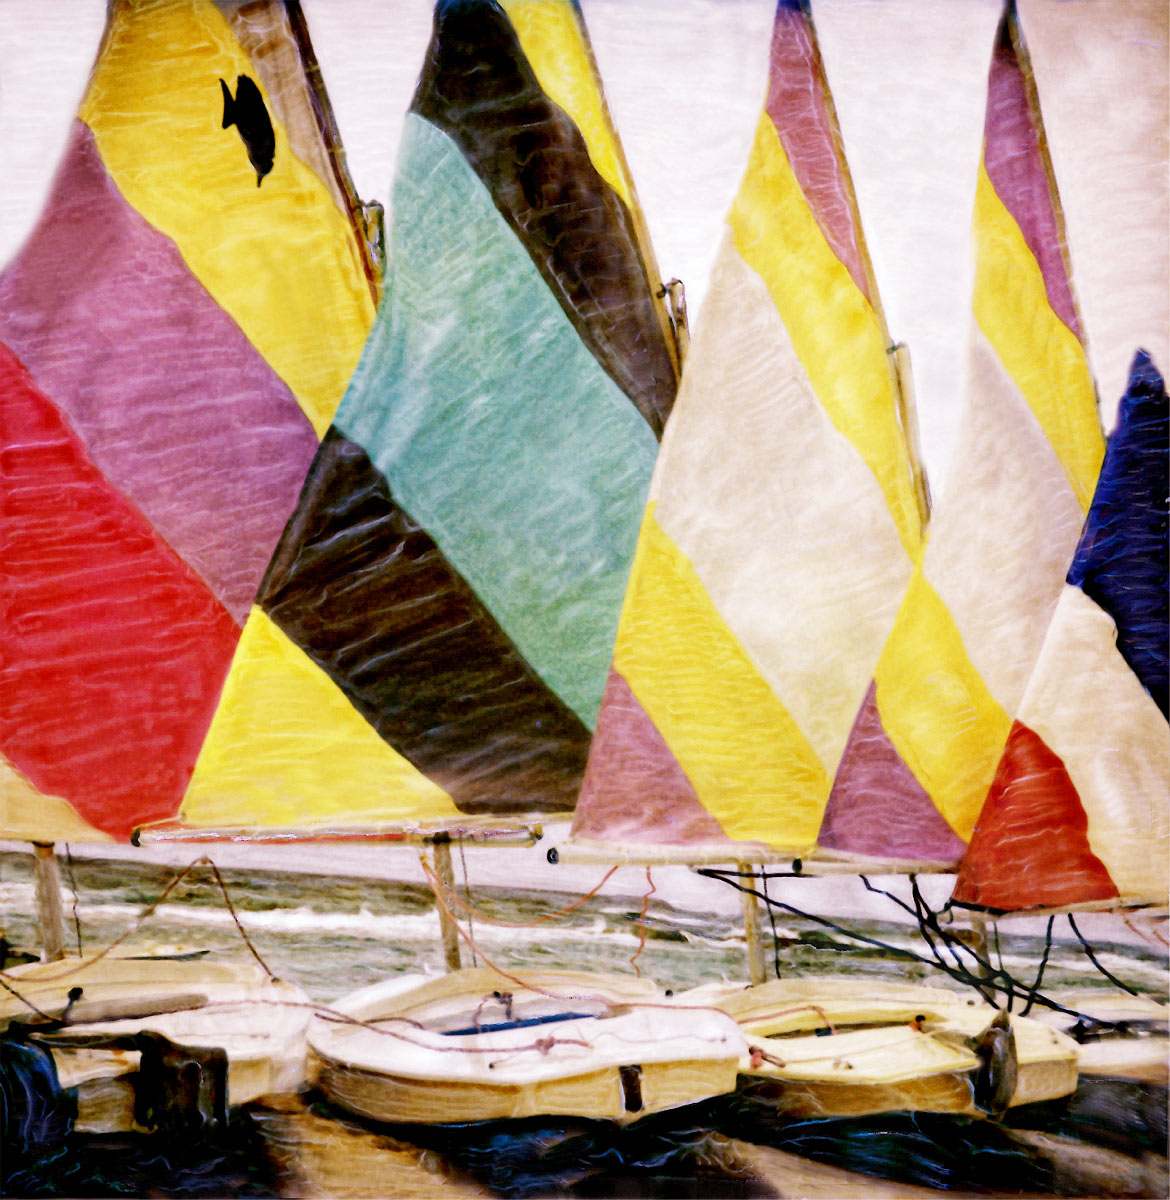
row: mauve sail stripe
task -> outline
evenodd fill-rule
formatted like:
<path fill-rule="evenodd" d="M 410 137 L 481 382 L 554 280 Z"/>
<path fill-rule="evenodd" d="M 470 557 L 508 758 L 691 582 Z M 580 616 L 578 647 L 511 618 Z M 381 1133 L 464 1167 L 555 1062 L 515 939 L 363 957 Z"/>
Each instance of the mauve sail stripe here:
<path fill-rule="evenodd" d="M 1053 202 L 1052 188 L 1036 123 L 1039 115 L 1034 112 L 1009 26 L 1009 18 L 1005 15 L 998 32 L 989 75 L 983 151 L 985 168 L 999 198 L 1016 221 L 1027 244 L 1041 269 L 1050 306 L 1078 339 L 1083 338 L 1063 254 L 1064 239 Z"/>
<path fill-rule="evenodd" d="M 635 697 L 626 680 L 615 670 L 610 671 L 572 831 L 573 838 L 675 845 L 720 842 L 730 842 L 719 823 L 701 803 L 691 783 L 659 731 Z"/>
<path fill-rule="evenodd" d="M 776 129 L 795 176 L 824 236 L 864 296 L 872 301 L 860 245 L 860 237 L 846 179 L 846 169 L 834 132 L 813 35 L 800 0 L 779 0 L 771 41 L 769 89 L 765 107 Z"/>
<path fill-rule="evenodd" d="M 329 674 L 385 741 L 441 787 L 466 812 L 528 812 L 572 809 L 584 769 L 589 733 L 575 715 L 539 678 L 432 540 L 395 502 L 386 482 L 361 447 L 330 428 L 261 588 L 260 603 L 282 630 Z"/>
<path fill-rule="evenodd" d="M 827 849 L 874 857 L 947 863 L 958 862 L 967 846 L 962 839 L 953 831 L 896 750 L 883 727 L 876 701 L 876 686 L 872 681 L 847 743 L 846 751 L 836 774 L 817 843 Z"/>
<path fill-rule="evenodd" d="M 240 631 L 217 600 L 92 463 L 64 418 L 14 357 L 0 345 L 0 411 L 3 415 L 0 476 L 4 536 L 0 541 L 0 577 L 5 580 L 5 615 L 0 625 L 0 750 L 42 792 L 64 798 L 91 824 L 124 841 L 137 824 L 174 816 L 188 783 L 230 665 Z"/>
<path fill-rule="evenodd" d="M 653 295 L 659 284 L 647 278 L 633 222 L 621 199 L 595 169 L 581 133 L 561 109 L 546 97 L 521 49 L 510 22 L 494 0 L 436 4 L 434 32 L 411 109 L 455 140 L 594 357 L 636 406 L 659 438 L 674 401 L 677 382 Z"/>
<path fill-rule="evenodd" d="M 162 537 L 202 578 L 241 626 L 316 450 L 317 437 L 295 398 L 233 321 L 194 279 L 173 242 L 153 228 L 126 202 L 105 171 L 87 125 L 77 122 L 42 218 L 21 254 L 0 277 L 0 338 L 17 354 L 38 384 L 64 412 L 98 468 L 137 506 Z"/>

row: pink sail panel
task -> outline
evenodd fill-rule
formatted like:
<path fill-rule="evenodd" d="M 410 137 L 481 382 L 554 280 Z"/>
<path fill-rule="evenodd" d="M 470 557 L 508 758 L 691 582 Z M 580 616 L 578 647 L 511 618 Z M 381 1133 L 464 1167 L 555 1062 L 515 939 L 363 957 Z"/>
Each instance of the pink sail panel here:
<path fill-rule="evenodd" d="M 218 600 L 91 462 L 74 432 L 10 351 L 0 345 L 0 435 L 0 516 L 5 534 L 0 545 L 3 613 L 0 622 L 0 753 L 43 793 L 64 797 L 93 826 L 124 840 L 138 823 L 174 816 L 189 781 L 240 632 Z"/>
<path fill-rule="evenodd" d="M 776 129 L 792 170 L 824 236 L 862 294 L 872 301 L 848 183 L 841 172 L 837 138 L 819 56 L 800 0 L 781 0 L 777 9 L 771 44 L 769 87 L 765 108 Z"/>
<path fill-rule="evenodd" d="M 175 244 L 147 223 L 125 200 L 102 166 L 89 127 L 78 121 L 44 213 L 24 251 L 0 277 L 0 338 L 18 355 L 38 385 L 61 407 L 97 467 L 143 514 L 164 540 L 196 571 L 241 626 L 316 451 L 317 437 L 293 395 L 232 320 L 193 276 Z"/>
<path fill-rule="evenodd" d="M 730 842 L 718 823 L 701 803 L 673 753 L 620 674 L 611 669 L 592 746 L 591 767 L 585 774 L 573 834 L 577 839 L 626 840 L 667 845 L 685 845 L 708 842 Z"/>
<path fill-rule="evenodd" d="M 957 863 L 967 846 L 951 829 L 897 753 L 881 725 L 872 683 L 850 738 L 850 756 L 837 772 L 817 844 L 827 849 L 890 859 L 932 860 L 942 864 Z"/>

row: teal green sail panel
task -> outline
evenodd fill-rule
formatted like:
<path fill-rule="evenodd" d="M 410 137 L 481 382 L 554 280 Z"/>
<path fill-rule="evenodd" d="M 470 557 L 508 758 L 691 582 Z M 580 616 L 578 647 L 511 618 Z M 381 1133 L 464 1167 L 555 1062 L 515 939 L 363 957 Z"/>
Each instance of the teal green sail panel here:
<path fill-rule="evenodd" d="M 658 444 L 649 425 L 589 353 L 521 244 L 498 213 L 488 192 L 448 136 L 413 114 L 408 119 L 393 200 L 392 269 L 382 309 L 335 423 L 346 436 L 366 449 L 403 507 L 428 531 L 548 685 L 591 727 L 600 705 L 620 607 Z"/>
<path fill-rule="evenodd" d="M 387 275 L 380 312 L 261 585 L 182 819 L 200 825 L 224 819 L 220 796 L 239 787 L 251 760 L 278 763 L 282 746 L 296 740 L 346 779 L 304 806 L 285 802 L 313 773 L 301 763 L 295 781 L 249 790 L 248 823 L 269 823 L 383 799 L 401 822 L 450 827 L 453 820 L 569 810 L 578 794 L 661 433 L 676 387 L 675 351 L 633 191 L 592 65 L 579 10 L 570 0 L 551 0 L 536 11 L 508 0 L 441 0 L 411 113 L 406 118 L 392 196 Z"/>

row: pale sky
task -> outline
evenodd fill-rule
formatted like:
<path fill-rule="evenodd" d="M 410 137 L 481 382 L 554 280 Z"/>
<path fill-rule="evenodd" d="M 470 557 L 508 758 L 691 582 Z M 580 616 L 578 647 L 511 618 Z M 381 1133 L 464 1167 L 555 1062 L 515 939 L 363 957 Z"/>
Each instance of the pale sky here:
<path fill-rule="evenodd" d="M 949 466 L 961 402 L 971 279 L 969 228 L 982 129 L 986 76 L 1000 0 L 814 0 L 814 16 L 891 335 L 910 344 L 924 456 L 934 492 L 938 496 Z M 1108 424 L 1135 344 L 1147 344 L 1165 370 L 1167 336 L 1166 15 L 1165 0 L 1024 0 L 1023 11 L 1069 226 L 1074 273 Z M 702 319 L 701 298 L 763 99 L 773 0 L 581 0 L 604 84 L 665 279 L 676 275 L 686 282 L 693 326 Z M 103 28 L 106 0 L 0 0 L 0 264 L 12 257 L 37 218 Z M 386 203 L 401 126 L 429 35 L 432 0 L 304 0 L 304 9 L 360 195 Z M 1129 130 L 1139 145 L 1107 156 Z"/>

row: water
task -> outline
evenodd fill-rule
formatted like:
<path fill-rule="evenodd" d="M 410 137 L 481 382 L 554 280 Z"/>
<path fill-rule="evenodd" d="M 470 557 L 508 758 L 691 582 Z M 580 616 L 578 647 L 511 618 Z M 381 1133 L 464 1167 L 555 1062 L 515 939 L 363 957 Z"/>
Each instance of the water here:
<path fill-rule="evenodd" d="M 1052 1166 L 992 1123 L 915 1113 L 832 1121 L 782 1122 L 736 1095 L 649 1118 L 625 1129 L 602 1122 L 534 1119 L 507 1127 L 403 1128 L 401 1141 L 435 1149 L 453 1170 L 502 1195 L 773 1196 L 776 1188 L 738 1160 L 733 1137 L 775 1147 L 853 1171 L 968 1192 L 1062 1192 Z M 241 925 L 270 968 L 323 1004 L 396 971 L 443 971 L 439 921 L 430 889 L 414 881 L 236 868 L 221 872 Z M 746 949 L 734 895 L 715 912 L 676 907 L 660 897 L 598 894 L 562 917 L 523 927 L 578 900 L 565 891 L 477 886 L 471 899 L 481 915 L 469 928 L 480 951 L 508 971 L 558 967 L 644 973 L 676 991 L 708 981 L 745 977 Z M 6 1161 L 0 1192 L 25 1195 L 277 1195 L 282 1181 L 251 1114 L 240 1109 L 228 1129 L 205 1141 L 154 1135 L 69 1136 L 47 1154 L 35 1147 L 25 1161 Z M 247 960 L 249 953 L 212 872 L 201 865 L 144 921 L 141 917 L 174 879 L 176 868 L 145 862 L 80 858 L 62 867 L 69 949 L 97 950 L 130 931 L 124 946 L 142 951 L 210 950 L 219 958 Z M 910 957 L 926 950 L 915 928 L 866 916 L 840 917 L 838 930 L 785 912 L 776 916 L 774 952 L 771 922 L 763 920 L 769 960 L 787 975 L 842 974 L 947 984 L 947 977 Z M 1164 1151 L 1165 1129 L 1147 1114 L 1164 1106 L 1164 1090 L 1126 1084 L 1134 1095 L 1103 1097 L 1085 1083 L 1080 1109 L 1057 1103 L 1049 1119 L 1053 1133 L 1099 1142 L 1135 1157 Z M 0 931 L 11 946 L 35 944 L 32 859 L 25 853 L 0 851 Z M 1165 957 L 1152 947 L 1101 940 L 1094 947 L 1102 964 L 1125 983 L 1157 998 L 1166 996 Z M 1045 976 L 1045 991 L 1106 983 L 1069 934 L 1054 945 Z M 1004 965 L 1021 979 L 1033 979 L 1043 951 L 1043 938 L 1002 931 L 999 947 Z M 853 942 L 847 932 L 880 940 L 881 947 Z M 330 1109 L 328 1119 L 355 1124 L 355 1119 Z"/>
<path fill-rule="evenodd" d="M 237 869 L 222 870 L 228 892 L 249 938 L 276 975 L 299 984 L 314 999 L 324 1003 L 395 972 L 444 970 L 438 914 L 429 888 L 408 881 Z M 640 897 L 596 895 L 568 914 L 532 927 L 515 928 L 572 904 L 578 896 L 536 889 L 485 887 L 472 892 L 473 905 L 485 916 L 514 927 L 471 921 L 470 934 L 483 953 L 506 970 L 564 967 L 624 973 L 638 969 L 664 987 L 680 990 L 705 982 L 746 977 L 746 953 L 742 927 L 733 910 L 707 913 L 681 909 L 653 896 L 643 905 Z M 210 869 L 198 866 L 147 920 L 138 925 L 143 910 L 158 899 L 178 871 L 152 863 L 80 859 L 63 867 L 67 942 L 93 952 L 133 928 L 124 945 L 143 951 L 209 950 L 222 957 L 247 959 L 248 952 Z M 947 976 L 909 958 L 927 951 L 914 927 L 865 917 L 838 919 L 842 929 L 880 940 L 889 948 L 863 946 L 813 920 L 778 914 L 774 955 L 769 919 L 762 919 L 769 962 L 787 975 L 868 975 L 947 985 Z M 11 946 L 35 946 L 33 862 L 28 854 L 0 852 L 0 930 Z M 1162 1000 L 1167 996 L 1165 955 L 1141 945 L 1101 942 L 1094 947 L 1102 964 L 1130 986 Z M 1044 978 L 1044 991 L 1106 983 L 1061 922 L 1066 937 L 1055 944 Z M 1033 979 L 1043 950 L 1043 938 L 1003 932 L 999 946 L 1005 966 L 1023 980 Z"/>

